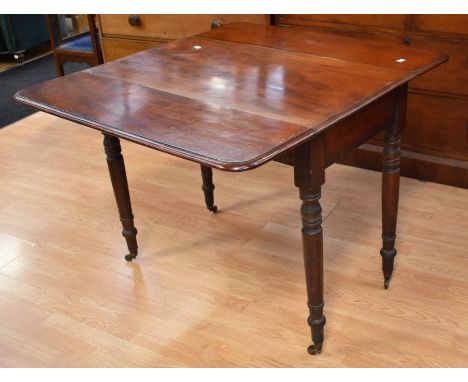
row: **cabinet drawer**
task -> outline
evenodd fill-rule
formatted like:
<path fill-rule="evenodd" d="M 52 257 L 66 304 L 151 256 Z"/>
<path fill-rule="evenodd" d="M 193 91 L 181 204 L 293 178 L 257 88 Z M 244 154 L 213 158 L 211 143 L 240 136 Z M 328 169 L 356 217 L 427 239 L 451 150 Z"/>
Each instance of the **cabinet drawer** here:
<path fill-rule="evenodd" d="M 468 100 L 464 99 L 453 99 L 436 96 L 421 94 L 410 94 L 408 100 L 408 110 L 407 127 L 404 132 L 402 141 L 403 147 L 412 146 L 419 152 L 430 154 L 436 152 L 440 153 L 440 156 L 463 160 L 468 160 Z"/>
<path fill-rule="evenodd" d="M 322 27 L 335 28 L 345 30 L 373 29 L 382 30 L 403 31 L 407 20 L 407 15 L 278 15 L 278 22 L 282 24 L 304 26 Z"/>
<path fill-rule="evenodd" d="M 416 31 L 427 32 L 451 33 L 458 34 L 468 35 L 468 15 L 430 15 L 426 14 L 424 15 L 412 15 L 411 22 L 411 29 Z"/>
<path fill-rule="evenodd" d="M 141 37 L 152 39 L 177 39 L 205 32 L 211 29 L 211 22 L 214 20 L 220 20 L 227 24 L 230 23 L 240 21 L 264 24 L 267 22 L 267 15 L 151 15 L 147 14 L 135 15 L 115 15 L 101 14 L 99 16 L 103 36 L 111 35 Z M 137 26 L 130 25 L 129 20 L 129 16 L 137 16 L 139 21 Z"/>
<path fill-rule="evenodd" d="M 104 59 L 106 62 L 110 61 L 130 55 L 165 43 L 164 42 L 141 40 L 103 37 L 102 40 Z"/>
<path fill-rule="evenodd" d="M 441 39 L 413 36 L 410 35 L 411 45 L 416 48 L 425 49 L 448 54 L 449 58 L 447 62 L 417 78 L 410 82 L 410 87 L 419 89 L 451 93 L 463 95 L 468 95 L 468 41 L 458 42 L 445 39 Z"/>

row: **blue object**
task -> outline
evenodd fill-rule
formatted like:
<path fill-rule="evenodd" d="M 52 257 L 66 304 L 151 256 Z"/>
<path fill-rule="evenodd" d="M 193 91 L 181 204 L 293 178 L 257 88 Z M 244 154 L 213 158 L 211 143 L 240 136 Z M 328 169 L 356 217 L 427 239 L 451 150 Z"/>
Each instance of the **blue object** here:
<path fill-rule="evenodd" d="M 64 43 L 60 44 L 59 48 L 64 49 L 71 50 L 88 51 L 92 52 L 92 45 L 91 38 L 89 34 L 80 37 Z"/>
<path fill-rule="evenodd" d="M 38 45 L 49 41 L 49 36 L 45 17 L 41 14 L 37 15 L 29 14 L 20 15 L 0 15 L 0 52 L 5 53 L 13 53 L 27 50 Z"/>

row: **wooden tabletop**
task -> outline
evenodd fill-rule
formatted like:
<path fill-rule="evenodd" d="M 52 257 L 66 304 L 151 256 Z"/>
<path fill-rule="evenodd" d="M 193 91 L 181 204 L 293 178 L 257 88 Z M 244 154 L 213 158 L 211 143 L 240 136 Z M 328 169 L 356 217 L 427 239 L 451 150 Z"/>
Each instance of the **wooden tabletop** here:
<path fill-rule="evenodd" d="M 222 170 L 239 171 L 256 167 L 306 140 L 386 93 L 447 60 L 447 55 L 407 47 L 402 44 L 381 43 L 298 28 L 291 29 L 243 23 L 236 23 L 196 36 L 180 40 L 121 59 L 21 90 L 14 96 L 17 101 L 47 112 L 132 141 Z"/>

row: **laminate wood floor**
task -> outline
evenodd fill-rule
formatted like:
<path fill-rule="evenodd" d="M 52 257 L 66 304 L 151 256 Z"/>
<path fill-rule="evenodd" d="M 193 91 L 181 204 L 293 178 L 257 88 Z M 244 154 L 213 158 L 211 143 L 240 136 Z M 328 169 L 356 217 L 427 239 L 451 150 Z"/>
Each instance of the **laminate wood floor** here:
<path fill-rule="evenodd" d="M 322 199 L 324 221 L 326 338 L 323 355 L 312 357 L 305 350 L 310 343 L 302 255 L 298 193 L 293 185 L 292 168 L 274 162 L 242 174 L 214 172 L 215 200 L 221 212 L 214 215 L 205 210 L 198 165 L 122 141 L 132 198 L 140 250 L 138 260 L 127 264 L 123 258 L 126 251 L 102 148 L 102 136 L 97 132 L 39 112 L 0 130 L 0 365 L 4 367 L 152 367 L 173 366 L 206 367 L 250 366 L 295 367 L 409 367 L 468 366 L 468 190 L 402 178 L 401 186 L 396 267 L 390 288 L 384 291 L 380 257 L 380 173 L 335 164 L 328 169 Z"/>

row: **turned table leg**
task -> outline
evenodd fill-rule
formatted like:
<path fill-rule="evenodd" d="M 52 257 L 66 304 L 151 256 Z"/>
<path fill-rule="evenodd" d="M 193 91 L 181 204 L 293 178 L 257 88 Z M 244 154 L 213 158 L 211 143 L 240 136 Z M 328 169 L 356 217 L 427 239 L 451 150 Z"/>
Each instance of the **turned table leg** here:
<path fill-rule="evenodd" d="M 321 353 L 324 339 L 324 327 L 326 320 L 323 314 L 324 303 L 323 298 L 323 242 L 321 208 L 319 201 L 320 197 L 320 188 L 311 190 L 300 188 L 300 197 L 302 201 L 301 212 L 303 229 L 302 230 L 304 261 L 308 300 L 307 304 L 309 309 L 308 323 L 312 331 L 312 339 L 314 344 L 309 346 L 308 351 L 311 354 Z"/>
<path fill-rule="evenodd" d="M 384 277 L 384 288 L 388 289 L 394 266 L 394 259 L 397 253 L 395 246 L 397 217 L 398 211 L 399 188 L 400 178 L 400 149 L 401 133 L 404 128 L 406 119 L 406 96 L 407 88 L 405 87 L 400 94 L 397 104 L 394 123 L 386 129 L 384 138 L 383 159 L 382 190 L 382 237 L 383 245 L 380 253 L 382 257 L 382 269 Z"/>
<path fill-rule="evenodd" d="M 203 182 L 202 189 L 204 193 L 205 201 L 207 209 L 215 214 L 217 211 L 217 207 L 214 203 L 214 189 L 215 187 L 212 180 L 213 175 L 212 174 L 212 168 L 200 164 L 202 178 Z M 219 28 L 223 26 L 223 21 L 215 19 L 216 20 L 212 20 L 211 26 L 211 30 Z"/>
<path fill-rule="evenodd" d="M 318 139 L 312 142 L 308 142 L 295 150 L 294 157 L 294 166 L 295 184 L 299 189 L 299 194 L 302 201 L 301 210 L 303 251 L 306 282 L 309 312 L 308 323 L 311 329 L 313 345 L 308 346 L 308 353 L 313 354 L 321 353 L 324 339 L 324 327 L 326 320 L 323 311 L 324 306 L 323 293 L 323 240 L 321 210 L 319 201 L 321 193 L 321 186 L 325 181 L 324 173 L 323 148 Z"/>
<path fill-rule="evenodd" d="M 382 236 L 383 246 L 380 252 L 382 259 L 382 269 L 384 277 L 384 286 L 386 290 L 389 286 L 389 284 L 393 270 L 394 262 L 394 258 L 397 253 L 395 248 L 397 213 L 398 209 L 399 187 L 400 174 L 399 167 L 400 154 L 399 143 L 399 137 L 388 134 L 385 138 L 385 143 L 383 153 L 382 199 Z"/>
<path fill-rule="evenodd" d="M 104 134 L 104 140 L 103 140 L 109 172 L 117 205 L 123 229 L 122 233 L 126 240 L 129 253 L 125 257 L 126 261 L 130 261 L 137 256 L 138 248 L 136 238 L 137 232 L 133 221 L 134 217 L 132 211 L 127 179 L 123 157 L 121 154 L 121 149 L 120 142 L 118 138 L 110 135 Z"/>
<path fill-rule="evenodd" d="M 200 166 L 201 172 L 203 182 L 202 189 L 204 193 L 205 201 L 207 209 L 215 214 L 217 211 L 217 207 L 214 203 L 214 189 L 215 187 L 212 180 L 213 176 L 212 172 L 212 168 L 202 165 Z"/>

